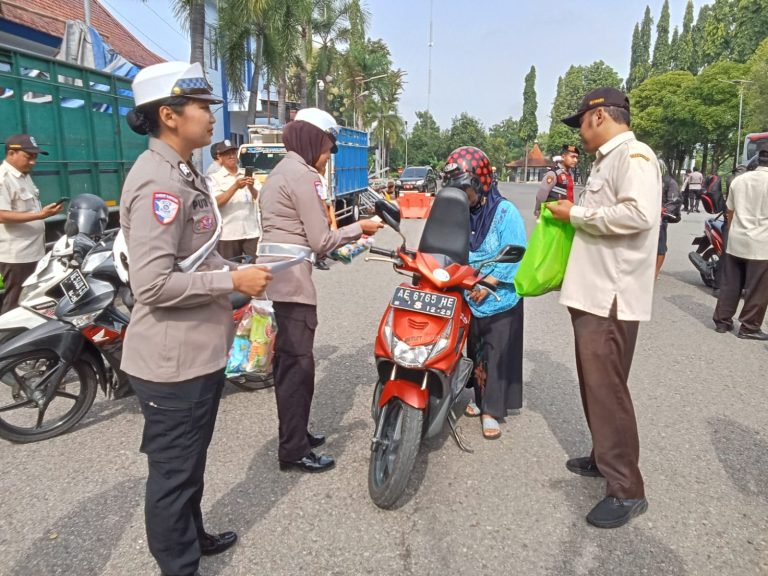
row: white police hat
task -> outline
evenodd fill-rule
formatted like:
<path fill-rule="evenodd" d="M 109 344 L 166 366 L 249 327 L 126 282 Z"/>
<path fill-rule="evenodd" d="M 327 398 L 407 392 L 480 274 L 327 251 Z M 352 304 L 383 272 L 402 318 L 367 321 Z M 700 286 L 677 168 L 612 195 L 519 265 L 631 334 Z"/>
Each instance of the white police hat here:
<path fill-rule="evenodd" d="M 336 121 L 331 114 L 318 108 L 305 108 L 298 111 L 293 119 L 296 121 L 303 121 L 313 125 L 320 129 L 331 137 L 333 144 L 332 153 L 336 153 L 338 148 L 336 142 L 340 129 Z"/>
<path fill-rule="evenodd" d="M 212 94 L 212 88 L 205 77 L 203 69 L 200 63 L 191 63 L 177 61 L 152 65 L 139 71 L 132 84 L 134 99 L 136 107 L 159 100 L 171 97 L 182 96 L 208 101 L 212 103 L 222 103 L 222 99 Z"/>

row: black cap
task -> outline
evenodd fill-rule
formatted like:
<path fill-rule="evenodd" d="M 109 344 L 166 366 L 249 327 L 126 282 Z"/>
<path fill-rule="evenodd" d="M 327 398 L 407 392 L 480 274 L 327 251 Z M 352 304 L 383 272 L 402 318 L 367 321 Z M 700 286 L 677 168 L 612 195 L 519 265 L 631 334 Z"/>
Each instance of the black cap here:
<path fill-rule="evenodd" d="M 216 144 L 216 155 L 222 154 L 230 150 L 237 150 L 238 146 L 233 144 L 229 139 L 220 142 Z"/>
<path fill-rule="evenodd" d="M 561 154 L 564 153 L 571 153 L 580 154 L 580 151 L 578 147 L 574 145 L 568 144 L 564 144 L 561 149 Z"/>
<path fill-rule="evenodd" d="M 561 120 L 564 124 L 574 128 L 579 128 L 583 114 L 588 111 L 600 107 L 616 107 L 625 109 L 629 111 L 630 107 L 629 100 L 626 94 L 621 91 L 614 88 L 606 87 L 602 87 L 591 91 L 585 95 L 577 112 L 573 115 Z"/>
<path fill-rule="evenodd" d="M 15 151 L 23 151 L 28 153 L 37 154 L 48 155 L 48 152 L 40 149 L 34 137 L 26 134 L 16 134 L 7 138 L 5 142 L 6 151 L 14 150 Z"/>

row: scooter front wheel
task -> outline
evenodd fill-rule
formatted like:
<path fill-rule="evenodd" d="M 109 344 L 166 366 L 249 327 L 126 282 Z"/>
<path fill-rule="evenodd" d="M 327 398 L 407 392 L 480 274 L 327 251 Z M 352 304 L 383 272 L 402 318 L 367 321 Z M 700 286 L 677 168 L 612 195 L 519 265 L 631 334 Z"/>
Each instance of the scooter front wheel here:
<path fill-rule="evenodd" d="M 98 386 L 97 374 L 89 362 L 81 359 L 76 360 L 58 383 L 49 383 L 44 386 L 57 386 L 49 402 L 45 403 L 43 390 L 38 394 L 28 396 L 25 392 L 39 383 L 57 366 L 60 360 L 56 354 L 49 351 L 38 351 L 4 361 L 0 370 L 0 437 L 15 443 L 27 443 L 48 439 L 66 432 L 80 422 L 93 404 Z"/>
<path fill-rule="evenodd" d="M 387 509 L 394 507 L 404 491 L 416 460 L 421 441 L 423 418 L 423 412 L 406 404 L 398 398 L 392 398 L 381 411 L 380 416 L 378 441 L 374 441 L 369 464 L 369 493 L 374 503 L 380 508 Z"/>

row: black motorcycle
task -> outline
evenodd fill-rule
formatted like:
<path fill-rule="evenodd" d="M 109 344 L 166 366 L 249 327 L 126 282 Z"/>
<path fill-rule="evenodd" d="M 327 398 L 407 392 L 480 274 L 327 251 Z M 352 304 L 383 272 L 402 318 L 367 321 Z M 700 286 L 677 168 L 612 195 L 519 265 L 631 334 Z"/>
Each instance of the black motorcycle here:
<path fill-rule="evenodd" d="M 120 280 L 115 270 L 111 246 L 102 244 L 90 251 L 83 261 L 82 267 L 73 269 L 60 285 L 62 295 L 55 309 L 55 319 L 31 329 L 0 345 L 0 381 L 12 391 L 10 403 L 0 402 L 0 436 L 12 442 L 25 443 L 43 440 L 62 434 L 80 422 L 92 405 L 99 387 L 109 397 L 122 397 L 130 391 L 126 375 L 119 368 L 123 337 L 130 315 L 119 307 L 120 300 L 130 300 L 130 291 Z"/>

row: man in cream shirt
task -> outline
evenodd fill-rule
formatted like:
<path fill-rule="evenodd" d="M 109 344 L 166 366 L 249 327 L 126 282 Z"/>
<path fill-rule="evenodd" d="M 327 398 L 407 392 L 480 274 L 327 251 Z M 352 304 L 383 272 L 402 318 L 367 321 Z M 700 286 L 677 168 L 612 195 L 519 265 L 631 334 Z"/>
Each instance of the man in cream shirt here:
<path fill-rule="evenodd" d="M 64 205 L 63 201 L 42 207 L 39 198 L 39 190 L 33 182 L 30 174 L 36 163 L 39 154 L 48 155 L 46 151 L 40 149 L 33 136 L 23 134 L 9 136 L 5 143 L 6 156 L 0 167 L 0 271 L 5 281 L 5 294 L 0 312 L 4 313 L 16 307 L 23 283 L 35 269 L 38 260 L 44 256 L 45 219 L 61 212 Z"/>
<path fill-rule="evenodd" d="M 733 317 L 736 313 L 741 295 L 744 290 L 744 303 L 739 317 L 740 327 L 737 334 L 738 338 L 766 341 L 768 336 L 761 328 L 768 308 L 768 150 L 760 150 L 758 157 L 758 166 L 754 171 L 748 172 L 733 180 L 727 200 L 729 230 L 720 292 L 713 318 L 718 333 L 732 332 L 733 326 Z"/>
<path fill-rule="evenodd" d="M 589 179 L 576 204 L 563 199 L 550 208 L 554 218 L 572 223 L 576 230 L 559 301 L 568 307 L 574 329 L 577 370 L 584 410 L 593 443 L 592 455 L 569 459 L 565 466 L 574 474 L 606 478 L 606 496 L 587 514 L 587 521 L 596 527 L 611 528 L 623 525 L 647 509 L 642 476 L 639 469 L 639 442 L 634 409 L 627 384 L 640 322 L 650 320 L 659 229 L 662 187 L 660 169 L 653 150 L 636 139 L 630 128 L 629 100 L 625 94 L 613 88 L 599 88 L 585 95 L 577 114 L 563 120 L 566 125 L 579 128 L 585 151 L 597 154 Z"/>
<path fill-rule="evenodd" d="M 231 259 L 244 254 L 255 258 L 261 230 L 258 197 L 260 186 L 251 175 L 246 175 L 245 170 L 238 166 L 237 147 L 228 140 L 224 140 L 217 145 L 217 155 L 221 168 L 210 176 L 213 183 L 212 189 L 221 213 L 223 224 L 222 235 L 218 245 L 218 251 L 224 258 Z"/>

